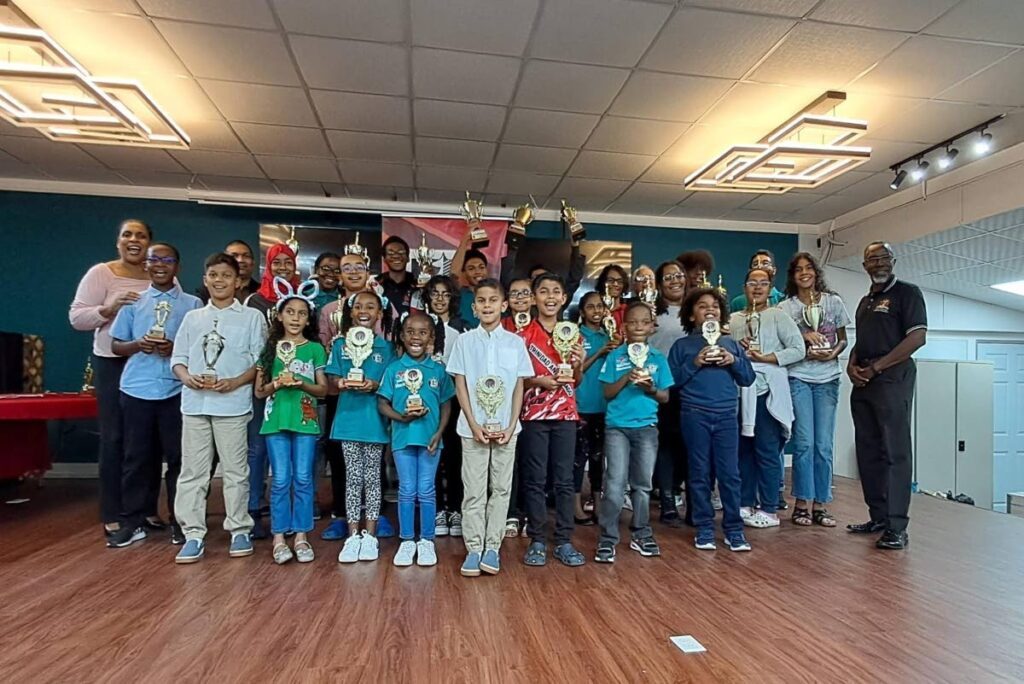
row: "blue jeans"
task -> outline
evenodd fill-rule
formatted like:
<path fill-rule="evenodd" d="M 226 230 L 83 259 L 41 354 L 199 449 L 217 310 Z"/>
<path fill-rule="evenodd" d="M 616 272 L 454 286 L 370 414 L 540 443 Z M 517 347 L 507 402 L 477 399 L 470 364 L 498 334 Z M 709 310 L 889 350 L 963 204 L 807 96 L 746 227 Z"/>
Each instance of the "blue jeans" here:
<path fill-rule="evenodd" d="M 795 417 L 793 433 L 792 494 L 796 499 L 824 504 L 832 501 L 833 448 L 839 385 L 839 379 L 823 383 L 810 383 L 790 377 L 790 387 Z"/>
<path fill-rule="evenodd" d="M 271 494 L 271 532 L 276 535 L 289 532 L 304 533 L 311 531 L 314 526 L 313 518 L 314 468 L 317 435 L 284 431 L 264 436 L 272 471 Z"/>
<path fill-rule="evenodd" d="M 742 531 L 743 525 L 739 512 L 740 502 L 740 478 L 738 468 L 738 452 L 739 426 L 736 413 L 730 411 L 718 413 L 683 406 L 680 413 L 681 429 L 688 454 L 688 487 L 692 488 L 693 524 L 699 530 L 709 530 L 714 528 L 715 512 L 711 502 L 712 472 L 716 478 L 723 507 L 722 528 L 726 535 Z"/>
<path fill-rule="evenodd" d="M 781 455 L 786 440 L 783 431 L 783 427 L 769 412 L 767 406 L 768 392 L 758 397 L 754 432 L 754 437 L 745 437 L 741 439 L 739 464 L 741 480 L 741 506 L 753 508 L 759 499 L 761 508 L 765 513 L 774 514 L 778 507 L 779 491 L 778 484 L 783 476 L 783 463 Z"/>
<path fill-rule="evenodd" d="M 249 492 L 248 511 L 255 516 L 258 514 L 265 491 L 265 485 L 268 469 L 267 447 L 264 436 L 259 434 L 263 423 L 265 400 L 253 398 L 253 416 L 248 424 L 248 449 L 249 481 Z"/>
<path fill-rule="evenodd" d="M 436 513 L 435 480 L 441 450 L 440 446 L 432 455 L 424 446 L 412 446 L 392 451 L 399 479 L 398 496 L 399 535 L 402 540 L 411 540 L 415 538 L 414 523 L 417 503 L 419 504 L 420 526 L 420 539 L 433 540 L 435 536 L 435 517 Z"/>
<path fill-rule="evenodd" d="M 631 500 L 633 507 L 633 514 L 630 530 L 634 539 L 643 539 L 652 536 L 649 520 L 650 516 L 650 496 L 653 475 L 658 449 L 658 432 L 655 425 L 641 428 L 606 428 L 604 447 L 605 466 L 603 488 L 598 513 L 602 542 L 610 542 L 613 546 L 619 542 L 619 519 L 627 484 L 631 489 Z"/>

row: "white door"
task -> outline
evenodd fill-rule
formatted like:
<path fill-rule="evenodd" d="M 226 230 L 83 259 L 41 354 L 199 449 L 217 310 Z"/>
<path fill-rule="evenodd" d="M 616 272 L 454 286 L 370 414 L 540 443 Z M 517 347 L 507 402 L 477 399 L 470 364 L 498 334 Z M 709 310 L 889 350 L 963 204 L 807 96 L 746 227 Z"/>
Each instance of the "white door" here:
<path fill-rule="evenodd" d="M 993 362 L 993 448 L 994 510 L 1005 511 L 1006 493 L 1024 491 L 1024 391 L 1024 344 L 978 342 L 976 359 Z"/>

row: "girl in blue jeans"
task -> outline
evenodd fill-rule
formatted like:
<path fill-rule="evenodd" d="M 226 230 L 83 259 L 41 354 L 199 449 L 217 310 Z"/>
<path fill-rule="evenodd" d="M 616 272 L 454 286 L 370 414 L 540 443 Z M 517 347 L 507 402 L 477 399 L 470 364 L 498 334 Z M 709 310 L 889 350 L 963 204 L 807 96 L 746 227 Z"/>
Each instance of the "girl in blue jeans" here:
<path fill-rule="evenodd" d="M 846 327 L 851 321 L 842 299 L 828 288 L 816 259 L 807 252 L 795 254 L 789 265 L 785 292 L 788 298 L 778 305 L 797 324 L 808 348 L 806 359 L 789 367 L 789 382 L 795 419 L 793 429 L 792 494 L 796 500 L 792 518 L 794 524 L 802 526 L 819 525 L 835 528 L 836 521 L 826 508 L 832 497 L 833 447 L 841 367 L 838 358 L 847 345 Z M 809 325 L 818 322 L 817 331 Z"/>
<path fill-rule="evenodd" d="M 426 313 L 410 313 L 402 320 L 397 345 L 400 356 L 386 367 L 378 391 L 378 411 L 391 420 L 391 446 L 399 478 L 398 507 L 400 546 L 394 560 L 395 566 L 411 566 L 414 558 L 419 566 L 434 566 L 437 560 L 434 544 L 436 507 L 435 480 L 444 428 L 450 418 L 450 400 L 455 395 L 454 385 L 444 366 L 433 358 L 434 333 L 435 323 Z M 420 540 L 415 542 L 414 524 L 417 502 L 419 506 Z"/>
<path fill-rule="evenodd" d="M 326 354 L 318 339 L 312 303 L 318 289 L 315 282 L 304 283 L 295 294 L 286 280 L 278 279 L 274 282 L 281 295 L 276 305 L 277 315 L 257 367 L 255 395 L 266 400 L 260 435 L 265 437 L 272 474 L 270 503 L 274 562 L 283 564 L 295 557 L 301 562 L 310 562 L 315 558 L 306 534 L 313 529 L 314 467 L 316 443 L 321 430 L 317 412 L 317 401 L 326 396 L 327 388 L 325 372 Z M 295 532 L 294 554 L 285 541 L 285 533 Z"/>

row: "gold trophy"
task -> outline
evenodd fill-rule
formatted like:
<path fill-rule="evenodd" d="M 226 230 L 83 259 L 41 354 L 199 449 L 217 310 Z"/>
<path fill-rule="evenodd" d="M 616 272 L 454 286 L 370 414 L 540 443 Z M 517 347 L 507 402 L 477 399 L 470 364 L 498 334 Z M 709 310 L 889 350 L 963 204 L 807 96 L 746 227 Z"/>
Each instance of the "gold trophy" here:
<path fill-rule="evenodd" d="M 644 343 L 634 342 L 627 345 L 627 354 L 630 360 L 637 371 L 640 381 L 650 378 L 650 374 L 646 366 L 649 354 L 649 346 Z M 639 381 L 634 381 L 635 384 Z"/>
<path fill-rule="evenodd" d="M 476 385 L 476 396 L 478 403 L 485 413 L 486 421 L 482 427 L 486 435 L 493 438 L 503 431 L 503 427 L 497 418 L 498 411 L 505 401 L 505 391 L 503 379 L 498 376 L 489 375 L 480 378 Z"/>
<path fill-rule="evenodd" d="M 374 341 L 374 336 L 372 330 L 361 326 L 353 326 L 345 336 L 344 350 L 354 366 L 349 371 L 345 380 L 346 386 L 361 385 L 365 382 L 365 373 L 361 366 L 371 354 Z"/>
<path fill-rule="evenodd" d="M 410 393 L 406 400 L 405 407 L 406 413 L 418 411 L 424 408 L 423 400 L 419 393 L 423 383 L 423 374 L 421 370 L 417 368 L 409 368 L 403 374 L 403 384 Z"/>
<path fill-rule="evenodd" d="M 290 368 L 292 362 L 296 356 L 296 346 L 293 342 L 286 340 L 277 341 L 276 348 L 276 356 L 282 363 L 283 369 L 278 375 L 276 379 L 281 386 L 289 387 L 297 384 L 296 379 Z"/>
<path fill-rule="evenodd" d="M 83 376 L 83 384 L 81 390 L 82 393 L 92 394 L 95 392 L 94 381 L 94 370 L 91 364 L 91 358 L 87 358 L 87 362 L 84 369 Z"/>
<path fill-rule="evenodd" d="M 577 324 L 570 321 L 559 321 L 555 326 L 552 332 L 552 342 L 562 361 L 557 367 L 557 371 L 555 377 L 556 381 L 565 383 L 572 382 L 574 378 L 574 372 L 570 361 L 573 351 L 580 339 L 580 332 Z"/>
<path fill-rule="evenodd" d="M 338 292 L 337 306 L 328 316 L 331 324 L 336 332 L 331 341 L 331 345 L 333 346 L 334 341 L 341 337 L 342 323 L 344 314 L 343 287 L 339 285 Z"/>
<path fill-rule="evenodd" d="M 427 244 L 426 236 L 425 232 L 421 234 L 421 243 L 417 250 L 417 257 L 419 273 L 417 279 L 417 285 L 422 288 L 428 283 L 432 275 L 434 257 L 432 251 Z"/>
<path fill-rule="evenodd" d="M 726 289 L 723 284 L 723 276 L 720 274 L 718 277 L 718 284 L 715 290 L 720 293 L 723 298 L 728 299 L 728 293 Z"/>
<path fill-rule="evenodd" d="M 748 345 L 748 349 L 752 351 L 759 351 L 761 347 L 760 342 L 761 318 L 759 312 L 751 312 L 747 315 L 746 322 Z"/>
<path fill-rule="evenodd" d="M 531 203 L 527 203 L 515 208 L 513 215 L 513 220 L 506 233 L 506 242 L 512 249 L 518 249 L 522 244 L 526 236 L 526 226 L 534 220 L 534 208 Z"/>
<path fill-rule="evenodd" d="M 705 320 L 701 327 L 702 335 L 709 347 L 709 350 L 704 357 L 710 362 L 716 363 L 723 358 L 723 349 L 716 344 L 721 335 L 721 330 L 718 321 L 712 320 Z"/>
<path fill-rule="evenodd" d="M 368 264 L 369 260 L 368 254 L 366 248 L 359 243 L 360 232 L 356 230 L 353 242 L 350 244 L 345 246 L 344 251 L 344 255 L 357 255 L 363 257 L 364 262 Z"/>
<path fill-rule="evenodd" d="M 698 273 L 700 273 L 700 280 L 699 287 L 703 289 L 711 289 L 712 285 L 708 279 L 706 271 L 702 270 Z"/>
<path fill-rule="evenodd" d="M 602 325 L 611 340 L 618 335 L 617 324 L 615 319 L 611 312 L 615 304 L 614 298 L 610 294 L 607 284 L 606 285 L 602 300 L 608 312 L 602 320 Z"/>
<path fill-rule="evenodd" d="M 803 314 L 803 320 L 813 332 L 820 334 L 820 328 L 824 318 L 824 311 L 820 301 L 820 294 L 813 293 L 811 302 L 804 307 Z M 812 351 L 827 351 L 831 349 L 831 345 L 826 338 L 822 343 L 809 345 Z"/>
<path fill-rule="evenodd" d="M 297 257 L 299 250 L 299 243 L 296 237 L 295 232 L 295 226 L 288 226 L 290 233 L 288 238 L 285 243 L 292 251 Z"/>
<path fill-rule="evenodd" d="M 147 332 L 145 337 L 154 340 L 166 340 L 166 325 L 172 308 L 170 302 L 162 301 L 156 304 L 154 308 L 154 313 L 155 323 Z"/>
<path fill-rule="evenodd" d="M 577 210 L 573 207 L 567 204 L 567 200 L 561 199 L 561 220 L 569 229 L 572 242 L 576 243 L 586 238 L 586 232 L 584 227 L 577 217 Z"/>
<path fill-rule="evenodd" d="M 516 328 L 516 331 L 519 332 L 526 328 L 532 321 L 531 314 L 527 311 L 523 312 L 516 312 L 513 316 L 514 323 Z"/>
<path fill-rule="evenodd" d="M 466 191 L 466 200 L 461 206 L 461 212 L 470 230 L 470 239 L 474 248 L 481 249 L 486 248 L 489 244 L 489 238 L 482 226 L 482 202 L 471 198 L 469 191 Z"/>
<path fill-rule="evenodd" d="M 201 376 L 204 386 L 210 386 L 216 383 L 218 379 L 215 369 L 216 364 L 223 351 L 226 339 L 218 332 L 217 328 L 219 321 L 215 318 L 212 330 L 203 336 L 201 345 L 205 364 L 205 369 Z"/>

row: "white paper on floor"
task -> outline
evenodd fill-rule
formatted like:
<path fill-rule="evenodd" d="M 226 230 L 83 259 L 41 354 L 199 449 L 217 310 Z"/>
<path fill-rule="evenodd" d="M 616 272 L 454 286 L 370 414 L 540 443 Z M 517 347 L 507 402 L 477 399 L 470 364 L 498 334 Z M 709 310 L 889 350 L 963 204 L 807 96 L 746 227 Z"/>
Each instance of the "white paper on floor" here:
<path fill-rule="evenodd" d="M 670 641 L 685 653 L 695 653 L 706 652 L 706 648 L 691 635 L 684 635 L 682 636 L 674 636 L 670 637 Z"/>

